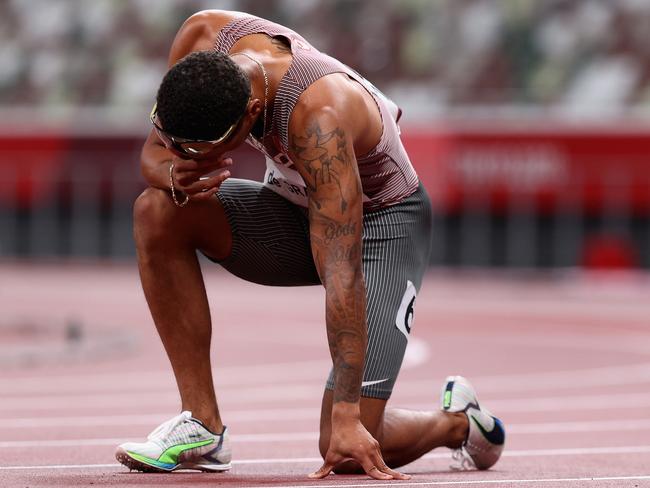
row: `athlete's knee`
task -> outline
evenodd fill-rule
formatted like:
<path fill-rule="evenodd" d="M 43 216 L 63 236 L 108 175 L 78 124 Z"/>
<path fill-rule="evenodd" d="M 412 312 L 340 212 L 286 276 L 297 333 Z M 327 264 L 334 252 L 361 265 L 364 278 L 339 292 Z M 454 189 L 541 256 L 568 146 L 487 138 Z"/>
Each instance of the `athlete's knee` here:
<path fill-rule="evenodd" d="M 139 246 L 144 245 L 150 241 L 159 239 L 170 230 L 167 224 L 171 221 L 172 214 L 174 210 L 172 201 L 166 191 L 160 189 L 149 187 L 142 192 L 135 201 L 133 209 L 134 229 L 134 234 L 136 242 Z"/>

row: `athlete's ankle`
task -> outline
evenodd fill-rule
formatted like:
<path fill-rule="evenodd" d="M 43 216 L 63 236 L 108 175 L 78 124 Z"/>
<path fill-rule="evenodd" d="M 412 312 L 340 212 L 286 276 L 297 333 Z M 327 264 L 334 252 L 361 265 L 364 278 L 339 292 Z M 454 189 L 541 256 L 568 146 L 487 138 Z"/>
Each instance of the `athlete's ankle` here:
<path fill-rule="evenodd" d="M 192 417 L 200 422 L 207 429 L 214 434 L 218 435 L 222 433 L 224 429 L 224 425 L 219 417 L 212 414 L 204 414 L 197 410 L 196 412 L 191 410 L 192 414 Z"/>
<path fill-rule="evenodd" d="M 445 416 L 449 422 L 449 429 L 448 440 L 445 446 L 452 449 L 456 449 L 462 446 L 467 438 L 469 430 L 469 422 L 467 416 L 463 413 L 456 413 L 444 412 Z"/>

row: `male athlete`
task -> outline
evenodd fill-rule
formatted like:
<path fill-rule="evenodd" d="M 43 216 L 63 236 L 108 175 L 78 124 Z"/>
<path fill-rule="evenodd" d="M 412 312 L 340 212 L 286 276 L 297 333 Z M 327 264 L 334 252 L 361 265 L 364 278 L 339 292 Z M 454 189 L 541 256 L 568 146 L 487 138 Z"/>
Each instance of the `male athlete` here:
<path fill-rule="evenodd" d="M 211 317 L 196 250 L 243 279 L 267 285 L 290 286 L 322 284 L 326 291 L 326 328 L 333 366 L 322 400 L 319 447 L 325 463 L 310 477 L 323 478 L 332 472 L 364 472 L 376 479 L 409 479 L 392 468 L 407 464 L 440 445 L 458 449 L 456 456 L 462 467 L 488 468 L 498 460 L 504 445 L 504 430 L 499 420 L 480 408 L 472 387 L 463 377 L 449 377 L 443 386 L 441 410 L 422 412 L 386 408 L 407 345 L 415 301 L 430 254 L 431 204 L 399 139 L 399 109 L 359 74 L 311 46 L 303 37 L 285 27 L 240 12 L 202 11 L 188 19 L 177 34 L 169 58 L 169 69 L 160 86 L 151 119 L 153 127 L 141 154 L 142 171 L 150 186 L 134 203 L 135 234 L 142 285 L 155 323 L 173 368 L 182 401 L 182 413 L 156 428 L 145 443 L 127 443 L 117 447 L 116 458 L 130 468 L 145 471 L 172 471 L 179 468 L 221 472 L 230 468 L 230 441 L 217 407 L 210 362 Z M 263 183 L 229 178 L 228 167 L 234 163 L 225 155 L 246 141 L 265 155 L 267 168 Z"/>

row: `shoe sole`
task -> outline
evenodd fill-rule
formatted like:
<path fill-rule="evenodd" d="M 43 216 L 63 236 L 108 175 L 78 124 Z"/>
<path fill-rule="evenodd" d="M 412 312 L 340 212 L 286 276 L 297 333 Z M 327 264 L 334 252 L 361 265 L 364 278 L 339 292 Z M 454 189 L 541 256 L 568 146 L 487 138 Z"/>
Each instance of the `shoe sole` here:
<path fill-rule="evenodd" d="M 153 466 L 132 458 L 124 449 L 118 448 L 116 452 L 116 460 L 131 470 L 148 473 L 168 473 L 182 469 L 190 469 L 205 472 L 223 472 L 231 469 L 231 464 L 207 465 L 192 463 L 186 463 L 180 464 L 171 469 L 168 470 Z"/>

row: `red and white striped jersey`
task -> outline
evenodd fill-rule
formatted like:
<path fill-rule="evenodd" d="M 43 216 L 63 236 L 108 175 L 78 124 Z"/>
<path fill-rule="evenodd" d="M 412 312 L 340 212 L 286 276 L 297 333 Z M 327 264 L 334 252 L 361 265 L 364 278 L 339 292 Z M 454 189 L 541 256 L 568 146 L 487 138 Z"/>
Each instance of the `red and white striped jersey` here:
<path fill-rule="evenodd" d="M 398 123 L 401 112 L 399 108 L 373 85 L 355 71 L 339 61 L 317 50 L 301 36 L 288 28 L 264 19 L 249 15 L 244 15 L 227 24 L 220 32 L 215 42 L 215 49 L 226 54 L 239 39 L 250 34 L 263 33 L 272 37 L 284 37 L 289 41 L 293 57 L 290 67 L 280 82 L 275 98 L 273 116 L 270 126 L 270 134 L 282 150 L 276 154 L 271 154 L 250 135 L 247 142 L 266 155 L 267 167 L 264 183 L 278 193 L 298 205 L 307 207 L 307 194 L 304 182 L 288 156 L 288 127 L 292 112 L 301 94 L 313 83 L 324 76 L 335 73 L 344 73 L 365 87 L 375 100 L 381 112 L 383 131 L 380 141 L 374 149 L 357 160 L 364 197 L 364 210 L 372 211 L 398 203 L 415 192 L 418 187 L 418 178 L 400 139 Z"/>

